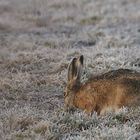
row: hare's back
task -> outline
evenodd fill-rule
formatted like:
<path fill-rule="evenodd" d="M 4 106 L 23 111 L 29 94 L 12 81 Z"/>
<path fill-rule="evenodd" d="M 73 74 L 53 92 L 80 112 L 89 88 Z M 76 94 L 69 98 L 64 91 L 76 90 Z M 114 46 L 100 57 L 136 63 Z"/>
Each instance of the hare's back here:
<path fill-rule="evenodd" d="M 123 77 L 140 79 L 140 73 L 137 72 L 133 70 L 127 69 L 120 69 L 116 70 L 113 70 L 105 73 L 101 75 L 93 76 L 93 75 L 89 78 L 89 82 L 91 82 L 95 81 L 95 82 L 99 80 L 109 80 L 121 78 Z"/>
<path fill-rule="evenodd" d="M 113 71 L 109 72 L 104 74 L 100 76 L 95 77 L 95 79 L 89 80 L 87 83 L 82 86 L 80 90 L 77 94 L 79 106 L 81 106 L 81 108 L 87 107 L 90 111 L 92 110 L 99 111 L 99 112 L 103 110 L 113 109 L 115 110 L 123 106 L 126 106 L 138 104 L 140 101 L 140 74 L 130 70 L 125 70 L 119 69 L 121 70 Z"/>

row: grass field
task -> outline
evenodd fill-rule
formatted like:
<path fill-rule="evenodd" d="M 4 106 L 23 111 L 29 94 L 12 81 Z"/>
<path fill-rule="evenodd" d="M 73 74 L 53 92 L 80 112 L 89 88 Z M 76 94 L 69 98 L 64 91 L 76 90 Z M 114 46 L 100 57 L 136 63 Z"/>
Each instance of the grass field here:
<path fill-rule="evenodd" d="M 91 116 L 86 115 L 83 111 L 78 110 L 73 113 L 68 113 L 63 110 L 64 101 L 63 100 L 63 90 L 66 85 L 67 79 L 67 67 L 71 59 L 75 56 L 83 54 L 85 58 L 85 66 L 82 81 L 84 82 L 89 78 L 91 74 L 95 75 L 119 68 L 127 68 L 140 71 L 140 0 L 134 0 L 61 0 L 0 0 L 0 140 L 140 140 L 140 106 L 135 108 L 122 108 L 117 114 L 110 113 L 103 116 L 99 116 L 95 113 Z"/>

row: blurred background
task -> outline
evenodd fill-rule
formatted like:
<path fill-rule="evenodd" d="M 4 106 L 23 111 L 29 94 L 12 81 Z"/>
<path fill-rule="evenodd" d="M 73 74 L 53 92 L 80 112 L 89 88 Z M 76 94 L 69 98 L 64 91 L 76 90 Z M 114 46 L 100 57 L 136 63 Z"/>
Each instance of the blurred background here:
<path fill-rule="evenodd" d="M 84 71 L 82 81 L 85 82 L 92 75 L 96 75 L 120 68 L 129 68 L 140 72 L 140 0 L 54 0 L 0 0 L 0 140 L 20 140 L 24 139 L 41 140 L 57 140 L 68 139 L 72 140 L 97 139 L 134 139 L 139 138 L 140 130 L 140 109 L 139 107 L 128 112 L 124 107 L 118 116 L 114 114 L 110 114 L 103 117 L 100 117 L 95 114 L 91 117 L 87 116 L 82 112 L 78 111 L 71 115 L 63 111 L 63 90 L 67 81 L 67 67 L 71 59 L 76 56 L 83 54 L 85 59 L 84 66 Z M 124 121 L 126 116 L 131 120 L 127 123 Z"/>

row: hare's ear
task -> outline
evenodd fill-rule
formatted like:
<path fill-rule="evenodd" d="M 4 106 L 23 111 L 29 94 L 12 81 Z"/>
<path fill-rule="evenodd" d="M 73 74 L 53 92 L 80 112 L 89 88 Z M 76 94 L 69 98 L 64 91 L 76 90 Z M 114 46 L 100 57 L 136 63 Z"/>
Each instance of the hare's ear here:
<path fill-rule="evenodd" d="M 82 66 L 83 66 L 84 62 L 84 56 L 82 54 L 79 58 L 79 60 Z"/>
<path fill-rule="evenodd" d="M 68 81 L 74 81 L 79 82 L 77 81 L 81 82 L 80 81 L 82 70 L 84 58 L 82 54 L 81 56 L 77 58 L 73 58 L 68 68 Z"/>
<path fill-rule="evenodd" d="M 77 70 L 76 77 L 75 77 L 77 81 L 80 81 L 81 76 L 83 67 L 83 63 L 84 59 L 83 55 L 79 56 L 77 59 L 76 66 Z"/>
<path fill-rule="evenodd" d="M 77 58 L 73 58 L 69 65 L 68 70 L 68 81 L 70 81 L 74 78 L 76 70 L 76 64 Z"/>
<path fill-rule="evenodd" d="M 82 54 L 79 58 L 79 62 L 81 66 L 83 66 L 84 58 L 84 56 Z"/>

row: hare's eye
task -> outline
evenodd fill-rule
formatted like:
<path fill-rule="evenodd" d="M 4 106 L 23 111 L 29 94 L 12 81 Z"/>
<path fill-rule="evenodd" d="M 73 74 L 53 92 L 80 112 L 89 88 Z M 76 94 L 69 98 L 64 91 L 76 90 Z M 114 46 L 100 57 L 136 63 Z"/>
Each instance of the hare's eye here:
<path fill-rule="evenodd" d="M 66 92 L 64 90 L 64 98 L 66 96 Z"/>
<path fill-rule="evenodd" d="M 67 93 L 68 92 L 64 91 L 64 97 L 66 97 Z"/>

